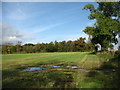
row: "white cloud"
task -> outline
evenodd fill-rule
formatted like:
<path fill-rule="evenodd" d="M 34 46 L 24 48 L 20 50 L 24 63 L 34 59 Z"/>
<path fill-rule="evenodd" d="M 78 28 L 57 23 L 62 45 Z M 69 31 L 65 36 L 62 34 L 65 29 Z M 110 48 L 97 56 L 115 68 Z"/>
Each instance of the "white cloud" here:
<path fill-rule="evenodd" d="M 2 37 L 1 35 L 2 39 L 1 37 L 0 42 L 7 43 L 5 42 L 10 42 L 14 43 L 18 41 L 22 41 L 23 33 L 22 33 L 17 29 L 9 25 L 10 24 L 1 23 L 0 26 L 2 28 L 1 33 L 2 31 Z"/>
<path fill-rule="evenodd" d="M 63 37 L 68 41 L 69 40 L 76 40 L 81 37 L 86 38 L 87 41 L 88 39 L 88 35 L 81 33 L 79 34 L 77 34 L 67 35 Z"/>
<path fill-rule="evenodd" d="M 69 40 L 73 41 L 79 39 L 81 37 L 83 37 L 87 39 L 85 41 L 89 40 L 88 39 L 88 35 L 87 35 L 83 33 L 78 33 L 80 34 L 70 34 L 64 35 L 66 34 L 58 35 L 60 34 L 54 35 L 54 38 L 53 36 L 49 37 L 51 36 L 47 37 L 39 37 L 41 38 L 34 40 L 37 42 L 35 43 L 40 43 L 45 42 L 43 43 L 48 43 L 52 41 L 59 41 L 57 42 L 62 41 L 69 41 Z"/>
<path fill-rule="evenodd" d="M 56 27 L 64 24 L 66 22 L 63 23 L 53 24 L 42 27 L 38 27 L 30 29 L 27 29 L 30 31 L 24 32 L 20 32 L 20 30 L 8 24 L 3 23 L 3 25 L 1 22 L 0 27 L 2 27 L 2 31 L 1 29 L 2 35 L 0 35 L 2 38 L 1 37 L 0 42 L 4 43 L 11 42 L 9 43 L 14 43 L 14 44 L 18 42 L 18 41 L 22 41 L 22 43 L 31 42 L 31 41 L 36 42 L 34 41 L 39 42 L 39 38 L 38 38 L 35 36 L 36 34 L 37 33 L 49 30 L 51 30 Z M 42 42 L 44 40 L 42 37 Z M 51 41 L 53 41 L 52 39 Z"/>
<path fill-rule="evenodd" d="M 2 34 L 0 34 L 0 37 L 3 37 L 1 38 L 0 39 L 0 44 L 5 43 L 11 43 L 15 44 L 19 41 L 22 41 L 22 43 L 25 43 L 30 40 L 32 40 L 36 39 L 31 36 L 27 36 L 26 33 L 22 32 L 19 32 L 21 31 L 16 28 L 8 24 L 2 23 L 0 23 L 0 28 L 2 28 L 0 31 Z"/>

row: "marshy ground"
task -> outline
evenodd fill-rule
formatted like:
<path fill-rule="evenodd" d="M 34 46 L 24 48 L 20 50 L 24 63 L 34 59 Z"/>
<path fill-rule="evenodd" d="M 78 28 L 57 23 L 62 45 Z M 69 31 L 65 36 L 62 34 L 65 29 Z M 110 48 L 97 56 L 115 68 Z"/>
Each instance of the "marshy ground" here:
<path fill-rule="evenodd" d="M 2 62 L 3 64 L 2 73 L 3 71 L 2 84 L 3 88 L 102 88 L 107 87 L 109 86 L 105 86 L 107 81 L 106 79 L 110 80 L 109 74 L 112 73 L 116 72 L 117 71 L 113 68 L 110 68 L 110 70 L 103 69 L 103 67 L 101 70 L 101 65 L 105 62 L 109 61 L 110 57 L 111 58 L 113 57 L 109 54 L 101 54 L 97 55 L 91 54 L 87 52 L 58 52 L 56 53 L 47 53 L 27 54 L 14 54 L 4 55 L 2 56 L 3 60 Z"/>

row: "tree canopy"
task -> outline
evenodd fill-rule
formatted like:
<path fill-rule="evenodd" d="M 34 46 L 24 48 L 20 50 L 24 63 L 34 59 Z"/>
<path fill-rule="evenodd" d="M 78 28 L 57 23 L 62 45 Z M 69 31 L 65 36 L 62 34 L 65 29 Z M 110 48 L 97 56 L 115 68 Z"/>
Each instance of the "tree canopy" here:
<path fill-rule="evenodd" d="M 93 27 L 86 27 L 86 29 L 82 31 L 84 31 L 84 32 L 92 37 L 91 40 L 91 41 L 94 45 L 96 44 L 100 44 L 101 46 L 101 50 L 104 51 L 108 49 L 109 48 L 113 48 L 113 43 L 117 44 L 118 42 L 117 38 L 116 37 L 120 31 L 119 27 L 120 29 L 120 3 L 118 2 L 98 2 L 99 5 L 98 8 L 93 8 L 95 7 L 91 4 L 86 5 L 83 9 L 88 10 L 90 11 L 90 15 L 87 17 L 91 20 L 95 19 L 96 21 L 96 22 Z"/>

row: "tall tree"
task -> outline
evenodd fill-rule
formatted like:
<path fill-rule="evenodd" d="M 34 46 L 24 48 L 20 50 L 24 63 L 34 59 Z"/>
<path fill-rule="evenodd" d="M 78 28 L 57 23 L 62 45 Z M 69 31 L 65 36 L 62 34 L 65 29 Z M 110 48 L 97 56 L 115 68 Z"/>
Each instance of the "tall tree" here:
<path fill-rule="evenodd" d="M 116 43 L 118 42 L 116 37 L 119 31 L 120 25 L 119 17 L 120 15 L 120 3 L 118 2 L 114 3 L 108 2 L 100 2 L 98 3 L 99 5 L 97 9 L 96 10 L 92 4 L 90 4 L 86 5 L 83 9 L 89 10 L 91 14 L 87 17 L 91 20 L 94 19 L 96 20 L 96 22 L 93 27 L 85 27 L 87 28 L 83 31 L 87 34 L 91 36 L 92 36 L 92 39 L 91 40 L 94 45 L 99 44 L 101 45 L 101 50 L 104 51 L 108 49 L 108 48 L 112 48 L 113 47 L 112 43 L 118 44 Z M 114 11 L 111 11 L 112 10 Z"/>
<path fill-rule="evenodd" d="M 22 48 L 21 43 L 23 42 L 19 41 L 18 41 L 16 45 L 16 48 L 17 52 L 21 52 L 22 50 Z"/>

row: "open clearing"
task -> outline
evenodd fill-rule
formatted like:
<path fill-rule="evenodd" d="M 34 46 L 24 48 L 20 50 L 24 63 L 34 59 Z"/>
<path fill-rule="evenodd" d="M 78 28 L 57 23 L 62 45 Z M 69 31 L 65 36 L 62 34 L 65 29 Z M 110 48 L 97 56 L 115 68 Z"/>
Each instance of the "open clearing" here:
<path fill-rule="evenodd" d="M 54 53 L 45 53 L 27 54 L 14 54 L 2 55 L 3 62 L 2 60 L 3 68 L 2 67 L 3 74 L 3 81 L 2 79 L 3 84 L 3 88 L 57 88 L 55 87 L 60 88 L 102 88 L 103 86 L 103 82 L 104 81 L 100 80 L 101 78 L 105 78 L 104 75 L 103 76 L 101 72 L 100 75 L 96 75 L 101 71 L 95 69 L 100 67 L 101 64 L 105 61 L 107 61 L 110 56 L 109 54 L 103 55 L 100 54 L 98 55 L 91 54 L 87 52 L 58 52 Z M 38 69 L 34 71 L 35 70 L 28 71 L 25 69 L 32 67 L 35 69 L 36 66 L 37 68 Z M 40 66 L 43 66 L 48 69 L 42 69 L 38 70 Z M 75 69 L 72 68 L 77 68 Z"/>

